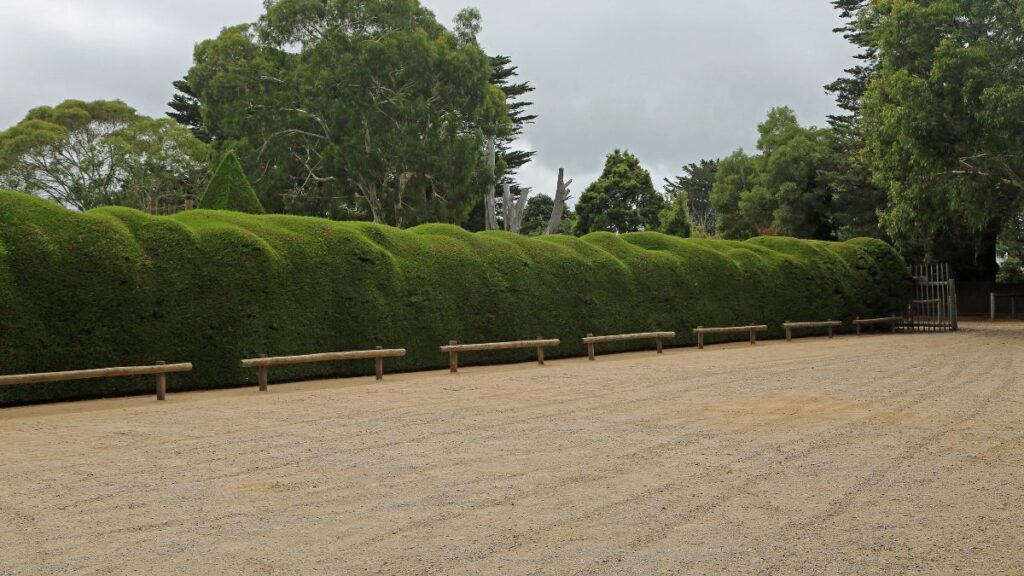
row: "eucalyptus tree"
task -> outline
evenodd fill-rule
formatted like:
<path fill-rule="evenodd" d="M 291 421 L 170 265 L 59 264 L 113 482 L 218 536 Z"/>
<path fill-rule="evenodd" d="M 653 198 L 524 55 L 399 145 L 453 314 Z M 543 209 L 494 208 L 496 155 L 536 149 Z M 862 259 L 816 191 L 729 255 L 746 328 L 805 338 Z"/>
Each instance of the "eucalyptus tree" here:
<path fill-rule="evenodd" d="M 223 145 L 235 149 L 269 210 L 316 214 L 334 218 L 364 218 L 401 227 L 427 221 L 461 222 L 482 193 L 472 185 L 481 170 L 483 141 L 509 124 L 504 94 L 490 83 L 490 61 L 466 29 L 447 30 L 416 0 L 270 0 L 258 22 L 225 29 L 219 37 L 198 44 L 187 82 L 202 104 L 203 127 L 210 133 L 223 137 Z"/>
<path fill-rule="evenodd" d="M 209 152 L 206 145 L 171 119 L 154 119 L 139 115 L 133 108 L 120 101 L 92 101 L 67 100 L 56 106 L 44 106 L 33 109 L 16 125 L 0 133 L 0 187 L 27 192 L 56 201 L 68 207 L 83 210 L 105 205 L 122 205 L 145 209 L 156 203 L 176 204 L 201 191 L 208 171 Z"/>

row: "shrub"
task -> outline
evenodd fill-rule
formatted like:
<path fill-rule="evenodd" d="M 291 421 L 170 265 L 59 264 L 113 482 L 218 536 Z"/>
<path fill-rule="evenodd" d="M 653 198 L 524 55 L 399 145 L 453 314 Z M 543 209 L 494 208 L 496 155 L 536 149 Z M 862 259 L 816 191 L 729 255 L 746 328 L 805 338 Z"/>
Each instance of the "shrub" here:
<path fill-rule="evenodd" d="M 225 210 L 255 214 L 264 214 L 265 211 L 252 187 L 248 181 L 234 151 L 230 151 L 224 156 L 209 183 L 199 205 L 200 209 Z"/>
<path fill-rule="evenodd" d="M 579 238 L 556 236 L 529 238 L 501 232 L 470 233 L 448 225 L 428 224 L 407 231 L 363 222 L 338 222 L 306 217 L 255 215 L 199 209 L 161 218 L 126 208 L 99 208 L 81 214 L 24 194 L 0 192 L 0 373 L 10 374 L 150 363 L 157 360 L 194 362 L 194 372 L 170 378 L 171 391 L 254 384 L 256 372 L 239 368 L 239 359 L 261 354 L 282 355 L 370 348 L 376 345 L 408 348 L 408 357 L 387 363 L 389 371 L 445 367 L 448 358 L 437 349 L 450 340 L 472 342 L 544 337 L 562 339 L 562 347 L 548 351 L 552 357 L 585 354 L 580 336 L 651 330 L 678 330 L 677 345 L 693 342 L 693 327 L 767 322 L 777 338 L 782 320 L 844 319 L 889 314 L 902 308 L 907 297 L 905 264 L 887 244 L 868 238 L 839 243 L 760 237 L 745 242 L 679 238 L 651 232 L 618 235 L 602 232 Z M 0 404 L 152 392 L 152 378 L 7 387 L 0 391 Z M 372 361 L 273 368 L 272 380 L 372 374 Z M 523 360 L 531 351 L 470 354 L 464 360 L 483 363 Z M 650 344 L 620 344 L 619 351 Z"/>

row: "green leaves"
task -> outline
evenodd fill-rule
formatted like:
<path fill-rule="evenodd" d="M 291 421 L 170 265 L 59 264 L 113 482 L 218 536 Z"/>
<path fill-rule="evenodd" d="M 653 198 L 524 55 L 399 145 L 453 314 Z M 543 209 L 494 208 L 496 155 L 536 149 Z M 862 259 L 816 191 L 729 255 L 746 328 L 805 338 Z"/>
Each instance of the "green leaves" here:
<path fill-rule="evenodd" d="M 576 233 L 580 235 L 601 230 L 622 233 L 657 229 L 659 224 L 659 214 L 665 203 L 663 198 L 655 189 L 649 172 L 642 168 L 637 157 L 627 151 L 616 150 L 607 156 L 603 172 L 600 178 L 589 186 L 581 196 L 577 205 L 577 216 Z"/>
<path fill-rule="evenodd" d="M 206 146 L 170 119 L 156 120 L 141 116 L 121 101 L 88 101 L 68 100 L 55 107 L 40 107 L 29 112 L 25 120 L 0 134 L 0 186 L 32 193 L 81 210 L 103 205 L 124 205 L 143 208 L 161 204 L 175 204 L 198 189 L 206 175 L 208 152 Z"/>
<path fill-rule="evenodd" d="M 490 63 L 476 43 L 452 34 L 415 0 L 278 0 L 266 3 L 267 12 L 257 23 L 227 29 L 216 39 L 199 44 L 188 82 L 202 102 L 204 127 L 225 146 L 235 148 L 247 173 L 272 211 L 286 211 L 338 218 L 367 218 L 401 227 L 427 221 L 461 222 L 483 192 L 471 185 L 482 161 L 483 136 L 508 124 L 503 94 L 489 83 Z M 467 13 L 464 34 L 471 35 L 475 20 Z"/>
<path fill-rule="evenodd" d="M 1017 2 L 975 2 L 967 0 L 938 0 L 922 3 L 900 0 L 879 0 L 871 5 L 860 20 L 860 30 L 877 52 L 880 64 L 863 99 L 863 112 L 867 157 L 878 184 L 890 190 L 890 206 L 882 221 L 904 251 L 949 257 L 935 250 L 957 236 L 989 237 L 1004 219 L 1020 212 L 1024 202 L 1024 46 L 1020 41 L 1024 31 L 1024 6 Z M 994 273 L 994 244 L 988 239 L 982 260 L 973 263 Z"/>
<path fill-rule="evenodd" d="M 199 208 L 215 210 L 228 210 L 256 214 L 266 213 L 248 181 L 236 156 L 233 151 L 225 155 L 211 179 L 199 204 Z"/>
<path fill-rule="evenodd" d="M 719 215 L 718 228 L 723 237 L 741 239 L 756 235 L 779 235 L 819 239 L 831 239 L 834 233 L 831 217 L 832 192 L 823 173 L 828 170 L 832 160 L 831 131 L 814 127 L 801 127 L 791 108 L 773 108 L 759 128 L 758 148 L 761 154 L 755 157 L 748 156 L 741 150 L 721 161 L 711 198 Z"/>

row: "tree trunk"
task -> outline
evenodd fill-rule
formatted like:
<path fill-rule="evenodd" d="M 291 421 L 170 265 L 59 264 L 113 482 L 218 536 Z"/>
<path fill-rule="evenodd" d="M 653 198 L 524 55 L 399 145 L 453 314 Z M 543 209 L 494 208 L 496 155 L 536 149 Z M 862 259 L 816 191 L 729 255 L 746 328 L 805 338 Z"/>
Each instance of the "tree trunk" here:
<path fill-rule="evenodd" d="M 498 230 L 495 196 L 496 147 L 495 138 L 492 137 L 487 140 L 485 154 L 489 168 L 489 173 L 491 177 L 485 197 L 485 230 Z"/>
<path fill-rule="evenodd" d="M 366 199 L 369 206 L 375 223 L 384 224 L 385 220 L 384 208 L 377 193 L 376 186 L 372 184 L 363 184 L 361 182 L 358 186 L 363 195 Z"/>
<path fill-rule="evenodd" d="M 560 168 L 559 171 L 552 213 L 546 230 L 544 235 L 552 235 L 558 233 L 561 223 L 566 202 L 571 198 L 569 186 L 572 184 L 572 180 L 564 181 L 564 168 Z"/>

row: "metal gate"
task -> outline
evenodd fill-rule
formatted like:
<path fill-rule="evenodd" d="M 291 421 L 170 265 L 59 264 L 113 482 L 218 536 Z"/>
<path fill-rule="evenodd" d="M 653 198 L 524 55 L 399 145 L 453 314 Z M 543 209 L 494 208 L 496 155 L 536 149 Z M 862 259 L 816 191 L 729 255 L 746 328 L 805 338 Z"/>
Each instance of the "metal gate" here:
<path fill-rule="evenodd" d="M 958 329 L 957 305 L 955 280 L 951 276 L 950 264 L 921 264 L 909 267 L 909 271 L 914 281 L 914 298 L 907 311 L 907 317 L 903 325 L 904 329 L 915 332 L 954 331 Z"/>

